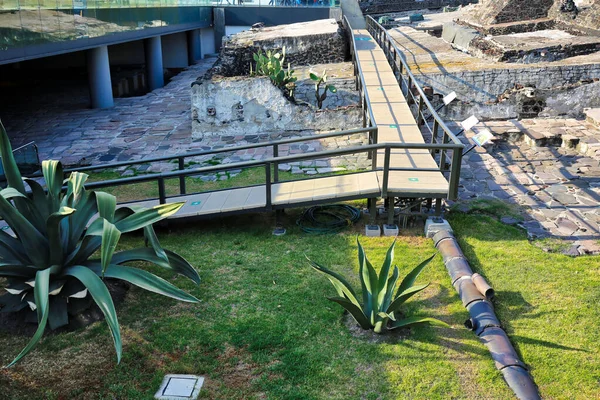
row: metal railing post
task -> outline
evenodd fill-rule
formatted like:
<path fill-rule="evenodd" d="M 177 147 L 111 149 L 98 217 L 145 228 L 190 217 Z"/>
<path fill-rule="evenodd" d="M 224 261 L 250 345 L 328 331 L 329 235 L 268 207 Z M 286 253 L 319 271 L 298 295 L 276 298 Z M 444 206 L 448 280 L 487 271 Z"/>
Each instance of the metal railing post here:
<path fill-rule="evenodd" d="M 440 170 L 443 171 L 445 170 L 446 156 L 446 152 L 448 151 L 444 148 L 445 149 L 441 149 L 440 158 Z M 447 144 L 449 140 L 449 136 L 448 138 L 447 132 L 443 131 L 443 137 L 442 142 L 443 144 Z"/>
<path fill-rule="evenodd" d="M 454 147 L 453 152 L 449 182 L 449 189 L 448 198 L 451 200 L 455 200 L 458 196 L 458 190 L 462 158 L 462 153 L 464 146 L 459 146 L 455 148 Z"/>
<path fill-rule="evenodd" d="M 161 204 L 165 204 L 166 202 L 166 196 L 165 181 L 163 177 L 159 177 L 157 181 L 158 183 L 159 199 L 159 203 Z"/>
<path fill-rule="evenodd" d="M 266 164 L 265 162 L 265 178 L 266 200 L 266 210 L 268 211 L 272 211 L 272 202 L 271 181 L 271 163 L 267 162 Z"/>
<path fill-rule="evenodd" d="M 419 100 L 417 116 L 417 125 L 419 128 L 422 124 L 423 126 L 423 116 L 424 100 L 422 94 L 420 97 L 419 95 Z"/>
<path fill-rule="evenodd" d="M 275 183 L 277 183 L 279 180 L 278 165 L 279 164 L 276 160 L 274 163 L 273 178 Z M 278 147 L 279 147 L 276 143 L 273 147 L 273 157 L 275 158 L 279 157 L 279 152 Z"/>
<path fill-rule="evenodd" d="M 179 177 L 179 186 L 181 196 L 186 194 L 186 186 L 185 175 L 184 177 L 183 175 Z M 179 157 L 178 160 L 178 170 L 184 170 L 185 166 L 184 165 L 184 157 Z"/>
<path fill-rule="evenodd" d="M 389 167 L 391 155 L 391 148 L 387 145 L 385 149 L 384 162 L 383 178 L 382 193 L 382 197 L 384 198 L 388 197 L 388 187 L 389 171 Z"/>

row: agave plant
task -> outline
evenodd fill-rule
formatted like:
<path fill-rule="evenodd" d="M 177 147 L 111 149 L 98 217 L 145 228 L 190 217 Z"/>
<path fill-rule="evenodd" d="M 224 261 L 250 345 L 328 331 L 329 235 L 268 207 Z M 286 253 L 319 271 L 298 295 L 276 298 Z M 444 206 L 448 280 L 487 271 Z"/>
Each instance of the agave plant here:
<path fill-rule="evenodd" d="M 412 270 L 402 281 L 396 290 L 396 285 L 399 279 L 399 270 L 396 265 L 390 278 L 389 273 L 394 257 L 395 240 L 388 250 L 379 275 L 368 260 L 363 248 L 357 238 L 358 250 L 359 276 L 361 283 L 363 304 L 359 303 L 356 293 L 349 283 L 340 275 L 310 260 L 312 267 L 318 271 L 326 274 L 338 293 L 338 297 L 331 297 L 327 299 L 339 304 L 348 311 L 363 329 L 373 329 L 375 333 L 380 333 L 385 329 L 391 329 L 424 323 L 447 327 L 446 323 L 434 318 L 422 317 L 414 317 L 402 318 L 400 311 L 402 304 L 415 294 L 425 289 L 429 284 L 413 286 L 418 276 L 435 255 L 424 261 Z"/>
<path fill-rule="evenodd" d="M 68 324 L 69 316 L 80 312 L 93 300 L 104 314 L 112 334 L 118 363 L 121 357 L 122 349 L 119 325 L 114 305 L 106 284 L 106 278 L 123 280 L 146 290 L 187 302 L 198 302 L 196 298 L 163 279 L 144 270 L 123 265 L 132 261 L 147 261 L 185 276 L 198 284 L 200 279 L 196 270 L 182 257 L 161 247 L 152 225 L 178 211 L 184 203 L 165 204 L 150 208 L 116 207 L 116 197 L 104 192 L 86 190 L 84 186 L 88 175 L 74 171 L 65 182 L 61 163 L 57 161 L 43 161 L 42 168 L 46 189 L 33 179 L 22 178 L 13 156 L 11 146 L 5 130 L 0 121 L 0 153 L 8 187 L 0 191 L 0 215 L 13 232 L 0 230 L 0 277 L 7 278 L 6 294 L 0 297 L 3 312 L 30 310 L 38 326 L 33 338 L 9 365 L 14 364 L 31 351 L 40 340 L 48 324 L 52 330 Z M 138 230 L 143 229 L 149 247 L 115 252 L 121 234 Z M 91 258 L 99 249 L 99 259 Z M 26 192 L 25 183 L 30 188 Z"/>

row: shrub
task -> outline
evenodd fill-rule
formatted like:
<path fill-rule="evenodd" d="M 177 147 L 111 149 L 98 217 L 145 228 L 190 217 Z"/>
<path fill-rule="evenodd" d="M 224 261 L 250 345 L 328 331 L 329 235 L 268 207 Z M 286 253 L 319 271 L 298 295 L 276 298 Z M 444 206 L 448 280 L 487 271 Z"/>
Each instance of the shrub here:
<path fill-rule="evenodd" d="M 363 329 L 373 329 L 375 333 L 380 333 L 385 329 L 393 329 L 423 323 L 447 327 L 447 324 L 437 319 L 424 317 L 414 317 L 402 318 L 400 308 L 404 302 L 417 293 L 426 288 L 429 284 L 413 286 L 414 282 L 427 264 L 433 259 L 434 255 L 424 261 L 412 270 L 402 281 L 394 295 L 394 291 L 399 278 L 399 270 L 396 265 L 390 278 L 389 273 L 394 257 L 395 240 L 388 250 L 379 276 L 367 258 L 363 248 L 357 238 L 358 249 L 359 275 L 361 283 L 363 304 L 359 303 L 356 293 L 349 283 L 340 275 L 310 260 L 311 266 L 318 271 L 326 274 L 338 293 L 338 297 L 331 297 L 327 299 L 339 304 L 348 311 Z"/>
<path fill-rule="evenodd" d="M 283 66 L 285 62 L 285 46 L 284 46 L 281 53 L 269 51 L 263 54 L 262 50 L 252 55 L 256 65 L 255 70 L 250 64 L 250 75 L 264 76 L 268 76 L 274 85 L 282 90 L 287 97 L 293 100 L 294 98 L 295 83 L 298 78 L 293 76 L 295 71 L 291 69 L 290 63 L 287 64 L 287 71 Z"/>
<path fill-rule="evenodd" d="M 0 215 L 14 232 L 14 236 L 4 231 L 0 231 L 0 276 L 8 279 L 7 293 L 0 298 L 3 312 L 20 311 L 29 307 L 39 325 L 32 339 L 10 364 L 14 364 L 31 351 L 41 339 L 47 325 L 54 329 L 68 324 L 69 315 L 76 315 L 94 301 L 103 313 L 112 333 L 118 362 L 121 357 L 122 347 L 119 325 L 113 302 L 105 282 L 107 278 L 123 280 L 146 290 L 187 302 L 197 302 L 198 300 L 165 280 L 146 271 L 124 265 L 132 261 L 147 261 L 185 276 L 199 284 L 200 279 L 196 270 L 180 256 L 162 248 L 151 225 L 177 212 L 184 203 L 165 204 L 150 208 L 116 207 L 116 197 L 104 192 L 86 190 L 84 186 L 88 175 L 74 171 L 63 183 L 63 169 L 59 161 L 43 161 L 42 168 L 47 190 L 33 179 L 22 178 L 14 160 L 10 143 L 4 128 L 0 121 L 0 152 L 8 186 L 0 192 Z M 115 252 L 121 234 L 142 229 L 150 247 Z M 99 259 L 91 258 L 99 249 Z M 29 194 L 25 188 L 24 182 L 29 186 Z"/>

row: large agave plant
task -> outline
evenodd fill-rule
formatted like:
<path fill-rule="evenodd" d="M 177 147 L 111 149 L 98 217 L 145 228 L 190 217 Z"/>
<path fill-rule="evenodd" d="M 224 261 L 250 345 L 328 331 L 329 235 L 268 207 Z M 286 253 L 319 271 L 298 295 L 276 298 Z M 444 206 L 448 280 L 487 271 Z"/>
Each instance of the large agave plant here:
<path fill-rule="evenodd" d="M 308 259 L 314 269 L 326 274 L 338 293 L 338 297 L 332 297 L 328 299 L 339 304 L 346 309 L 363 329 L 372 329 L 377 333 L 381 333 L 385 329 L 391 329 L 424 323 L 448 327 L 446 323 L 434 318 L 422 317 L 415 317 L 401 318 L 400 309 L 404 302 L 417 293 L 426 288 L 429 284 L 413 286 L 414 282 L 425 267 L 433 258 L 433 256 L 424 261 L 412 270 L 402 281 L 396 290 L 396 286 L 399 279 L 399 270 L 396 265 L 390 278 L 389 273 L 394 257 L 395 240 L 389 248 L 379 276 L 367 258 L 362 246 L 357 238 L 358 250 L 359 276 L 361 283 L 363 304 L 358 301 L 356 293 L 349 283 L 340 275 Z"/>
<path fill-rule="evenodd" d="M 39 326 L 32 339 L 10 364 L 14 364 L 31 351 L 39 341 L 48 325 L 53 329 L 66 325 L 70 315 L 82 311 L 93 300 L 104 314 L 113 336 L 118 363 L 121 357 L 122 347 L 119 325 L 114 305 L 106 285 L 105 278 L 123 280 L 147 290 L 183 301 L 194 302 L 198 300 L 165 280 L 146 271 L 124 265 L 132 261 L 147 261 L 186 276 L 198 284 L 200 279 L 196 270 L 183 258 L 161 247 L 151 224 L 176 213 L 184 203 L 167 204 L 149 208 L 116 207 L 116 198 L 108 193 L 87 190 L 83 187 L 88 175 L 74 171 L 65 182 L 60 161 L 44 161 L 42 167 L 46 190 L 33 179 L 22 178 L 14 159 L 6 131 L 0 121 L 0 153 L 8 187 L 0 191 L 0 214 L 14 234 L 0 230 L 0 277 L 7 278 L 6 294 L 0 297 L 3 312 L 16 311 L 30 308 Z M 121 234 L 143 228 L 149 247 L 115 252 Z M 99 249 L 99 259 L 91 258 Z M 26 191 L 25 182 L 30 190 Z"/>

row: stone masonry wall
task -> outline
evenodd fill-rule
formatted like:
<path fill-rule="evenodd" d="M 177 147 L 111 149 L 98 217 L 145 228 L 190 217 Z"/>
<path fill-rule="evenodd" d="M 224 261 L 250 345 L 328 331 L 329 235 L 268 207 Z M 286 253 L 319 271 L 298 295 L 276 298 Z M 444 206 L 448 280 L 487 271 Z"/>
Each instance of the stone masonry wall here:
<path fill-rule="evenodd" d="M 460 99 L 468 99 L 474 102 L 483 103 L 496 100 L 502 93 L 516 85 L 530 86 L 540 89 L 546 89 L 600 78 L 600 64 L 585 64 L 583 65 L 576 65 L 549 67 L 517 68 L 511 69 L 494 69 L 474 71 L 455 72 L 443 74 L 416 75 L 417 79 L 427 86 L 433 87 L 435 92 L 444 93 L 456 91 Z"/>
<path fill-rule="evenodd" d="M 557 23 L 561 27 L 571 30 L 575 30 L 597 34 L 600 34 L 600 0 L 591 0 L 582 5 L 581 2 L 577 2 L 580 6 L 577 13 L 560 12 L 560 2 L 557 2 L 551 10 L 550 15 Z"/>
<path fill-rule="evenodd" d="M 360 97 L 356 87 L 355 78 L 329 78 L 327 83 L 334 85 L 338 92 L 334 93 L 328 92 L 323 104 L 323 109 L 334 109 L 338 107 L 345 107 L 360 104 Z M 314 82 L 309 79 L 298 81 L 294 95 L 296 100 L 314 105 L 316 105 L 315 91 Z"/>
<path fill-rule="evenodd" d="M 483 0 L 465 19 L 477 25 L 489 25 L 547 18 L 549 10 L 554 5 L 554 0 Z"/>
<path fill-rule="evenodd" d="M 249 74 L 251 62 L 254 66 L 253 54 L 259 51 L 281 51 L 284 46 L 286 50 L 285 64 L 290 63 L 292 67 L 318 64 L 344 62 L 349 53 L 347 40 L 342 28 L 335 19 L 327 19 L 308 22 L 255 29 L 238 33 L 227 38 L 224 42 L 218 60 L 207 76 L 218 75 L 227 77 L 245 75 Z"/>
<path fill-rule="evenodd" d="M 582 82 L 590 83 L 600 79 L 600 64 L 590 64 L 555 67 L 507 69 L 500 69 L 443 74 L 435 74 L 416 77 L 422 84 L 433 87 L 435 93 L 446 94 L 456 90 L 458 100 L 444 110 L 445 118 L 464 119 L 473 113 L 482 120 L 518 118 L 523 112 L 523 103 L 515 100 L 498 102 L 499 97 L 516 86 L 534 88 L 544 101 L 536 106 L 534 110 L 542 115 L 553 116 L 567 115 L 573 117 L 579 117 L 585 107 L 600 107 L 600 94 L 593 92 L 598 89 L 597 83 L 578 85 Z"/>
<path fill-rule="evenodd" d="M 418 10 L 428 8 L 430 9 L 441 8 L 445 6 L 453 6 L 466 5 L 479 2 L 476 0 L 407 0 L 368 0 L 359 2 L 361 10 L 366 14 L 375 14 Z"/>
<path fill-rule="evenodd" d="M 240 136 L 267 134 L 271 132 L 312 130 L 319 131 L 349 129 L 361 126 L 361 111 L 356 107 L 348 107 L 332 110 L 315 111 L 311 105 L 297 105 L 287 99 L 280 89 L 276 88 L 267 77 L 213 77 L 212 79 L 196 82 L 192 87 L 192 136 L 197 139 L 215 136 Z"/>

